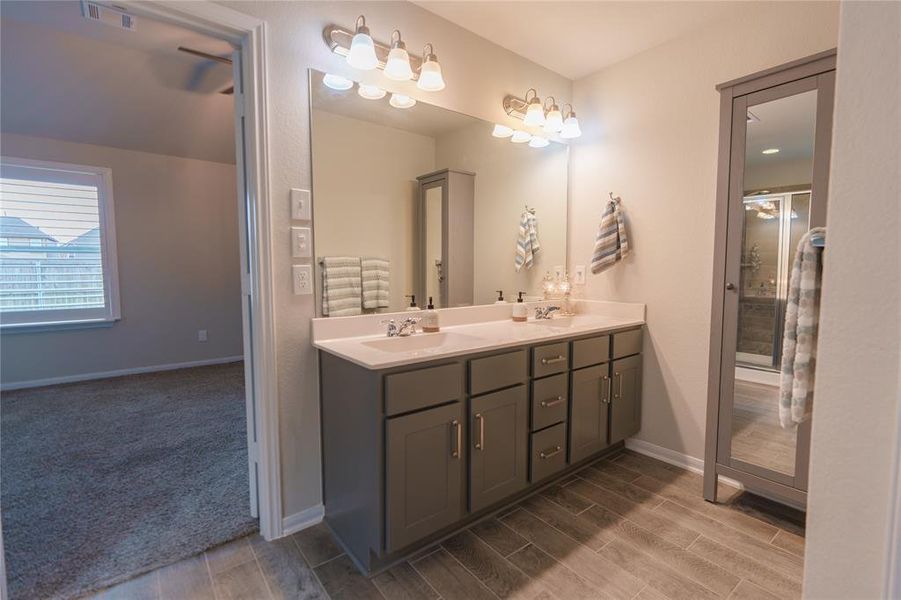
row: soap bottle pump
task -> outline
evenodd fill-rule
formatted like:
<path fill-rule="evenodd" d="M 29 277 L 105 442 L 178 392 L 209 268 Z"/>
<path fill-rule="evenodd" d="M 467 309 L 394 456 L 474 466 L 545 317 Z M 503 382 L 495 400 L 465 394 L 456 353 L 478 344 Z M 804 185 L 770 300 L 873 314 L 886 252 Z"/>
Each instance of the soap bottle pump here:
<path fill-rule="evenodd" d="M 523 299 L 524 292 L 520 291 L 518 294 L 518 298 L 512 309 L 512 320 L 516 322 L 525 322 L 528 318 L 528 311 Z"/>
<path fill-rule="evenodd" d="M 434 333 L 440 331 L 439 315 L 438 311 L 435 310 L 432 297 L 429 297 L 427 306 L 427 310 L 425 310 L 421 319 L 420 324 L 423 332 L 430 333 Z"/>
<path fill-rule="evenodd" d="M 495 303 L 496 304 L 506 304 L 506 301 L 503 296 L 503 291 L 501 290 L 496 290 L 498 294 L 498 297 Z"/>
<path fill-rule="evenodd" d="M 416 305 L 415 299 L 415 295 L 406 295 L 405 298 L 410 298 L 410 304 L 406 309 L 406 311 L 418 311 L 422 310 Z"/>

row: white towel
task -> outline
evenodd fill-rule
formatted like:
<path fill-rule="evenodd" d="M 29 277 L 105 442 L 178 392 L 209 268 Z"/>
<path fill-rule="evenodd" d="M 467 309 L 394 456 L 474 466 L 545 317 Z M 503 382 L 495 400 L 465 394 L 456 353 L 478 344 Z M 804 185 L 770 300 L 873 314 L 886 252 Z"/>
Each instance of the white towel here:
<path fill-rule="evenodd" d="M 518 235 L 515 259 L 515 269 L 518 273 L 524 265 L 528 269 L 532 267 L 534 263 L 534 256 L 540 249 L 540 245 L 537 233 L 537 221 L 535 215 L 528 211 L 524 211 L 521 216 Z"/>
<path fill-rule="evenodd" d="M 366 309 L 388 308 L 390 301 L 390 262 L 385 259 L 370 257 L 361 258 L 363 300 L 362 307 Z"/>
<path fill-rule="evenodd" d="M 607 204 L 605 211 L 602 216 L 597 233 L 591 264 L 591 273 L 597 274 L 609 268 L 629 255 L 630 247 L 626 233 L 624 215 L 618 198 Z"/>
<path fill-rule="evenodd" d="M 779 417 L 782 428 L 790 428 L 808 419 L 811 415 L 815 367 L 821 279 L 821 250 L 813 245 L 811 238 L 815 235 L 825 235 L 825 228 L 814 228 L 807 232 L 800 240 L 793 263 L 787 299 L 783 342 L 779 402 Z"/>
<path fill-rule="evenodd" d="M 321 260 L 322 268 L 322 315 L 327 316 L 349 316 L 362 314 L 361 258 L 357 257 L 326 257 Z"/>

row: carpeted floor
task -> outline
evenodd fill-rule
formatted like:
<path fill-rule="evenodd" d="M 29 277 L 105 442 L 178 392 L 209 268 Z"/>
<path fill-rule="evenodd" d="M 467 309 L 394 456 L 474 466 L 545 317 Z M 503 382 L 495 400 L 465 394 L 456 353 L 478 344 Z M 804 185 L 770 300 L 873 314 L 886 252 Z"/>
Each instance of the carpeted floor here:
<path fill-rule="evenodd" d="M 249 512 L 245 406 L 242 363 L 228 364 L 7 392 L 0 399 L 0 500 L 9 590 L 12 600 L 74 597 L 194 554 L 258 529 Z"/>

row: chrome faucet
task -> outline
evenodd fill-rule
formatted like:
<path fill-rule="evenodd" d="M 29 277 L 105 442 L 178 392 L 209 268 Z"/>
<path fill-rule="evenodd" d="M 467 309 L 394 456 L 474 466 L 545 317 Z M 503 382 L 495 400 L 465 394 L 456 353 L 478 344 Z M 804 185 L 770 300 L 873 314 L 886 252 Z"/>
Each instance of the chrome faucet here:
<path fill-rule="evenodd" d="M 415 333 L 415 327 L 419 320 L 414 318 L 409 317 L 402 320 L 399 324 L 393 319 L 381 322 L 383 323 L 387 323 L 387 337 L 406 337 Z"/>
<path fill-rule="evenodd" d="M 548 306 L 544 307 L 536 307 L 535 312 L 535 320 L 548 320 L 552 318 L 551 316 L 553 312 L 561 310 L 559 306 Z"/>

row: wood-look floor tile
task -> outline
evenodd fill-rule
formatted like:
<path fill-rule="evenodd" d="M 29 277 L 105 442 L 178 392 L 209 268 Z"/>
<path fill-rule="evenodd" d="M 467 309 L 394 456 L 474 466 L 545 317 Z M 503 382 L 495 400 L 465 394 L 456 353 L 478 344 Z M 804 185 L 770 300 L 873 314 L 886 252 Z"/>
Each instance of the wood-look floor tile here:
<path fill-rule="evenodd" d="M 541 585 L 529 578 L 469 531 L 464 531 L 442 542 L 444 548 L 459 562 L 497 596 L 502 599 L 513 598 L 535 598 L 545 591 Z"/>
<path fill-rule="evenodd" d="M 292 537 L 281 538 L 268 542 L 258 537 L 253 540 L 251 545 L 262 573 L 274 598 L 281 600 L 326 600 L 327 596 L 321 585 L 315 576 L 312 569 L 305 560 Z"/>
<path fill-rule="evenodd" d="M 653 588 L 652 586 L 648 585 L 636 596 L 634 600 L 669 600 L 668 598 Z"/>
<path fill-rule="evenodd" d="M 800 598 L 802 586 L 799 579 L 789 577 L 768 565 L 762 563 L 736 551 L 731 548 L 703 536 L 690 546 L 690 551 L 694 552 L 710 561 L 718 564 L 736 575 L 749 580 L 782 598 Z"/>
<path fill-rule="evenodd" d="M 749 536 L 718 521 L 711 519 L 693 511 L 667 501 L 656 509 L 657 513 L 726 546 L 777 570 L 782 572 L 798 581 L 802 580 L 803 566 L 803 558 L 780 549 L 772 545 Z"/>
<path fill-rule="evenodd" d="M 803 558 L 805 550 L 805 538 L 780 529 L 770 543 L 780 548 Z"/>
<path fill-rule="evenodd" d="M 647 490 L 670 501 L 700 513 L 713 519 L 718 520 L 761 540 L 769 542 L 777 532 L 777 528 L 756 518 L 730 509 L 725 506 L 708 502 L 699 494 L 690 493 L 678 486 L 666 483 L 650 477 L 644 476 L 634 481 L 633 485 Z"/>
<path fill-rule="evenodd" d="M 214 600 L 214 594 L 212 581 L 205 557 L 201 554 L 196 556 L 173 564 L 159 570 L 160 593 L 162 600 Z"/>
<path fill-rule="evenodd" d="M 385 600 L 382 595 L 370 579 L 362 575 L 347 555 L 343 555 L 314 568 L 315 572 L 331 600 Z"/>
<path fill-rule="evenodd" d="M 491 600 L 496 598 L 475 576 L 470 573 L 443 548 L 416 561 L 412 565 L 441 596 L 445 600 Z"/>
<path fill-rule="evenodd" d="M 539 496 L 528 498 L 521 506 L 545 522 L 579 542 L 594 550 L 601 548 L 612 539 L 611 535 L 605 532 L 591 521 L 579 515 L 574 515 L 547 499 Z"/>
<path fill-rule="evenodd" d="M 249 537 L 244 537 L 216 547 L 206 551 L 206 556 L 210 571 L 214 575 L 217 573 L 227 570 L 242 563 L 254 560 L 254 556 L 251 549 Z"/>
<path fill-rule="evenodd" d="M 552 485 L 541 492 L 541 495 L 554 502 L 573 514 L 577 514 L 592 506 L 591 502 L 559 485 Z"/>
<path fill-rule="evenodd" d="M 500 554 L 505 557 L 522 548 L 529 542 L 513 531 L 496 518 L 490 518 L 482 521 L 472 526 L 470 530 Z M 515 510 L 506 512 L 505 515 L 519 510 L 518 506 Z"/>
<path fill-rule="evenodd" d="M 713 600 L 719 597 L 716 593 L 695 582 L 659 561 L 645 554 L 622 540 L 615 540 L 600 551 L 601 555 L 629 572 L 634 576 L 644 581 L 672 600 Z"/>
<path fill-rule="evenodd" d="M 107 589 L 98 595 L 103 600 L 157 600 L 160 596 L 159 579 L 159 575 L 158 571 L 152 571 Z"/>
<path fill-rule="evenodd" d="M 650 490 L 638 487 L 632 483 L 626 482 L 608 475 L 592 467 L 581 472 L 580 476 L 584 479 L 598 486 L 620 495 L 633 502 L 638 503 L 647 508 L 653 508 L 663 502 L 663 498 L 654 493 Z"/>
<path fill-rule="evenodd" d="M 534 545 L 569 568 L 607 596 L 620 600 L 630 600 L 645 584 L 624 570 L 575 540 L 555 529 L 527 511 L 521 510 L 506 516 L 504 522 L 521 534 Z"/>
<path fill-rule="evenodd" d="M 372 580 L 385 598 L 391 600 L 431 600 L 439 598 L 437 593 L 408 562 L 403 562 L 376 576 Z"/>
<path fill-rule="evenodd" d="M 604 598 L 608 597 L 588 584 L 585 580 L 538 548 L 531 544 L 511 555 L 508 559 L 523 572 L 535 579 L 540 579 L 557 599 L 564 600 L 574 600 Z"/>
<path fill-rule="evenodd" d="M 605 459 L 600 461 L 593 463 L 591 467 L 611 477 L 619 479 L 626 482 L 631 482 L 642 475 L 638 472 L 619 464 L 612 459 Z"/>
<path fill-rule="evenodd" d="M 728 600 L 779 600 L 779 598 L 747 580 L 742 580 L 729 597 Z"/>
<path fill-rule="evenodd" d="M 263 575 L 256 561 L 244 562 L 223 571 L 213 574 L 213 583 L 217 600 L 267 600 L 271 597 Z"/>
<path fill-rule="evenodd" d="M 573 483 L 569 487 L 593 502 L 598 506 L 586 510 L 581 516 L 593 522 L 600 527 L 605 527 L 609 524 L 603 513 L 595 509 L 604 509 L 628 519 L 647 530 L 683 548 L 687 546 L 698 537 L 698 533 L 680 525 L 665 517 L 659 515 L 655 512 L 614 493 L 583 480 Z"/>
<path fill-rule="evenodd" d="M 730 500 L 723 497 L 719 498 L 720 502 L 727 504 L 729 508 L 750 515 L 796 535 L 803 537 L 805 533 L 806 514 L 802 511 L 776 502 L 748 492 L 741 492 Z"/>
<path fill-rule="evenodd" d="M 315 567 L 342 554 L 343 550 L 337 545 L 331 532 L 324 523 L 320 523 L 296 533 L 292 537 L 310 566 Z"/>
<path fill-rule="evenodd" d="M 690 492 L 703 493 L 703 479 L 701 475 L 684 470 L 655 459 L 632 452 L 626 451 L 616 459 L 616 464 L 644 475 L 653 477 L 662 481 L 678 485 Z"/>

